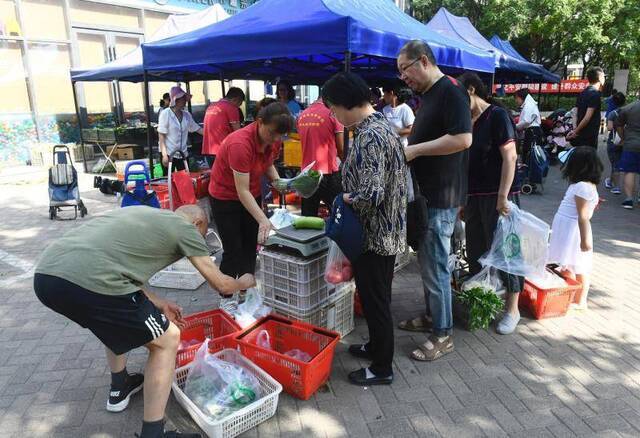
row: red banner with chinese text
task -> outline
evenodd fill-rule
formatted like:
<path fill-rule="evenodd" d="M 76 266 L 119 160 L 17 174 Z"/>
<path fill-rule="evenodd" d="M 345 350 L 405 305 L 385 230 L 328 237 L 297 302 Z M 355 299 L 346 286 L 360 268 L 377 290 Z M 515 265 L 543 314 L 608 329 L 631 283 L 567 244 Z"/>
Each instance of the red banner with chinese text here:
<path fill-rule="evenodd" d="M 503 84 L 505 94 L 513 94 L 518 90 L 524 88 L 528 88 L 532 94 L 538 94 L 538 92 L 544 94 L 567 93 L 581 93 L 589 84 L 588 79 L 579 79 L 575 80 L 562 80 L 560 84 L 554 83 L 546 83 L 538 84 L 540 83 L 520 84 Z M 498 88 L 502 85 L 498 84 L 494 84 L 493 90 L 496 94 Z"/>

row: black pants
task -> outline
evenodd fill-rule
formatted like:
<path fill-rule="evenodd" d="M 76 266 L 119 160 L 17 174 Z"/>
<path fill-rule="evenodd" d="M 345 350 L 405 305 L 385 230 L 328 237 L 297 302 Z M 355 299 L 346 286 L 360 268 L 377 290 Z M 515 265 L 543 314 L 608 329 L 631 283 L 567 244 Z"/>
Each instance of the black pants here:
<path fill-rule="evenodd" d="M 180 171 L 181 170 L 185 170 L 185 160 L 176 158 L 173 158 L 171 162 L 172 162 L 172 172 Z M 161 164 L 163 169 L 163 174 L 164 176 L 168 176 L 168 168 L 163 165 L 161 160 Z"/>
<path fill-rule="evenodd" d="M 259 225 L 256 221 L 239 201 L 225 201 L 211 198 L 212 212 L 223 247 L 223 253 L 220 268 L 223 273 L 235 278 L 247 273 L 254 274 L 256 265 L 256 250 Z M 256 199 L 259 206 L 261 203 L 260 199 Z"/>
<path fill-rule="evenodd" d="M 382 377 L 392 375 L 392 363 L 394 351 L 394 333 L 392 317 L 390 308 L 393 276 L 394 272 L 395 256 L 383 256 L 370 252 L 366 252 L 353 264 L 355 281 L 360 297 L 364 315 L 369 329 L 369 342 L 366 348 L 373 358 L 370 369 L 375 375 Z"/>
<path fill-rule="evenodd" d="M 210 169 L 213 169 L 213 165 L 215 161 L 216 156 L 214 155 L 206 155 L 205 158 L 208 165 Z"/>
<path fill-rule="evenodd" d="M 497 195 L 484 195 L 482 196 L 469 196 L 464 211 L 467 258 L 469 263 L 470 273 L 473 275 L 477 274 L 482 268 L 478 261 L 479 258 L 490 249 L 499 217 L 499 213 L 496 209 L 497 199 Z M 500 277 L 507 291 L 512 293 L 521 292 L 524 286 L 524 277 L 517 276 L 500 271 Z M 511 201 L 518 204 L 517 199 L 510 198 Z"/>
<path fill-rule="evenodd" d="M 335 172 L 331 174 L 324 175 L 320 184 L 317 190 L 312 197 L 306 199 L 302 198 L 301 214 L 304 216 L 317 216 L 319 207 L 320 201 L 324 202 L 330 209 L 336 196 L 342 192 L 341 177 L 340 172 Z"/>
<path fill-rule="evenodd" d="M 524 134 L 524 139 L 523 139 L 521 155 L 526 158 L 530 155 L 529 154 L 534 144 L 542 145 L 543 132 L 541 128 L 537 126 L 535 127 L 530 127 L 525 129 Z"/>
<path fill-rule="evenodd" d="M 588 146 L 597 149 L 599 138 L 597 134 L 596 136 L 586 137 L 579 137 L 575 139 L 571 140 L 571 145 L 575 147 L 582 146 Z"/>

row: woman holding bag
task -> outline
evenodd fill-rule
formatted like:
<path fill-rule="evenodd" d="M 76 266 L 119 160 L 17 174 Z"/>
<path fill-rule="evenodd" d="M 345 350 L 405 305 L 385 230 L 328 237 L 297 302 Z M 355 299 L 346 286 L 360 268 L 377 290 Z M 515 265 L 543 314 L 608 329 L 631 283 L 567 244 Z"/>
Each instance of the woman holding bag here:
<path fill-rule="evenodd" d="M 405 251 L 406 231 L 405 222 L 407 197 L 406 176 L 407 168 L 400 139 L 381 113 L 375 111 L 370 102 L 370 89 L 363 79 L 353 73 L 338 73 L 326 82 L 322 89 L 322 98 L 337 120 L 346 127 L 354 130 L 353 142 L 344 161 L 342 171 L 343 201 L 352 207 L 361 222 L 364 234 L 364 246 L 362 254 L 351 260 L 355 277 L 369 331 L 369 343 L 349 346 L 349 352 L 356 357 L 371 360 L 371 366 L 349 373 L 349 381 L 358 385 L 390 384 L 393 380 L 392 362 L 394 346 L 393 325 L 390 307 L 392 283 L 396 255 Z"/>

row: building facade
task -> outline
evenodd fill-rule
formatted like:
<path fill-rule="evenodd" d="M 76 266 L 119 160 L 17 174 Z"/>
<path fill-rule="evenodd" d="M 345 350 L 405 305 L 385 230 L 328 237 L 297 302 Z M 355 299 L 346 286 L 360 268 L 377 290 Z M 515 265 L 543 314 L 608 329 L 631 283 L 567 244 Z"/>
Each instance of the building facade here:
<path fill-rule="evenodd" d="M 231 14 L 249 6 L 257 0 L 0 0 L 0 93 L 4 101 L 0 108 L 0 161 L 23 162 L 28 161 L 30 147 L 35 143 L 64 143 L 78 140 L 78 133 L 69 71 L 73 68 L 91 68 L 122 56 L 135 48 L 158 29 L 170 14 L 188 13 L 219 3 Z M 89 124 L 109 124 L 120 114 L 129 117 L 143 112 L 143 92 L 140 84 L 102 82 L 77 84 L 79 105 L 87 111 Z M 200 83 L 193 86 L 194 104 L 205 103 L 208 85 Z M 152 85 L 152 102 L 157 106 L 162 95 L 172 84 L 160 83 Z"/>

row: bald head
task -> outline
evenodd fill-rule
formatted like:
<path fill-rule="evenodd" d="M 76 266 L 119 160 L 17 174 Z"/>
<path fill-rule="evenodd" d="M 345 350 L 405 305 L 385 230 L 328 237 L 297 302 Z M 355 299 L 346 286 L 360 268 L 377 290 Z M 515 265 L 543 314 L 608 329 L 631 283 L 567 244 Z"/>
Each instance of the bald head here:
<path fill-rule="evenodd" d="M 208 227 L 208 218 L 204 210 L 200 207 L 196 205 L 184 205 L 175 210 L 175 213 L 183 217 L 195 225 L 203 236 L 206 235 Z"/>

